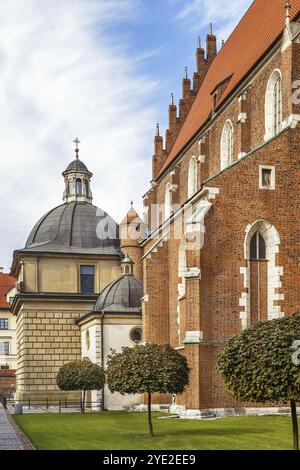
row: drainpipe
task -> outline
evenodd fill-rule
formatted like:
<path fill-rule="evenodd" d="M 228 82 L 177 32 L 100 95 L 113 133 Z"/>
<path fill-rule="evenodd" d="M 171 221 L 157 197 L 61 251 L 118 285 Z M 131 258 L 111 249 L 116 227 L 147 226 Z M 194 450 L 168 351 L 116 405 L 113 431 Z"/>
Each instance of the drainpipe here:
<path fill-rule="evenodd" d="M 104 320 L 105 312 L 106 311 L 102 310 L 101 319 L 101 365 L 104 369 Z M 104 404 L 105 398 L 105 391 L 103 386 L 102 392 L 101 411 L 104 411 L 105 409 L 105 402 Z"/>

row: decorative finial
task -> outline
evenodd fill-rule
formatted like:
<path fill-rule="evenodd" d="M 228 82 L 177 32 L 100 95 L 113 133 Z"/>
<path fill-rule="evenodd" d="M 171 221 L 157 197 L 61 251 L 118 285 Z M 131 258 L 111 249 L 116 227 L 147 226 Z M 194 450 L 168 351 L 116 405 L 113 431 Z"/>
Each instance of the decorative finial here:
<path fill-rule="evenodd" d="M 223 38 L 222 42 L 222 46 L 223 48 L 225 44 L 225 40 Z"/>
<path fill-rule="evenodd" d="M 197 48 L 200 49 L 201 49 L 201 38 L 202 37 L 198 36 L 198 41 Z"/>
<path fill-rule="evenodd" d="M 133 206 L 133 200 L 130 201 L 131 209 Z"/>
<path fill-rule="evenodd" d="M 156 136 L 159 137 L 160 135 L 160 127 L 158 122 L 156 125 Z"/>
<path fill-rule="evenodd" d="M 209 25 L 209 34 L 212 35 L 213 35 L 213 25 L 211 22 Z"/>
<path fill-rule="evenodd" d="M 73 144 L 74 142 L 76 147 L 75 148 L 76 157 L 78 160 L 79 156 L 79 145 L 81 142 L 78 138 L 77 136 L 73 142 Z"/>
<path fill-rule="evenodd" d="M 289 26 L 290 25 L 291 15 L 290 17 L 291 4 L 289 0 L 287 0 L 286 3 L 285 8 L 286 14 L 286 18 L 285 23 L 286 21 L 286 26 Z"/>
<path fill-rule="evenodd" d="M 185 73 L 184 78 L 187 79 L 188 79 L 188 68 L 186 65 L 185 69 Z"/>
<path fill-rule="evenodd" d="M 170 105 L 173 106 L 174 106 L 174 95 L 175 94 L 171 93 L 170 101 Z"/>

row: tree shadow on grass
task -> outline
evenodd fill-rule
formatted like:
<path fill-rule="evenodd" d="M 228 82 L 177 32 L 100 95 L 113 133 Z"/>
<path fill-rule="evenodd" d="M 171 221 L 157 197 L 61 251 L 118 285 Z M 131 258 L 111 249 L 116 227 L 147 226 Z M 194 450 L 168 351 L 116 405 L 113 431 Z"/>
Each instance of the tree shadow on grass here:
<path fill-rule="evenodd" d="M 239 435 L 243 436 L 248 435 L 258 435 L 263 434 L 272 433 L 271 429 L 261 427 L 257 429 L 251 428 L 244 428 L 236 427 L 238 428 L 231 427 L 233 428 L 227 428 L 219 429 L 221 428 L 201 429 L 171 429 L 164 432 L 160 431 L 156 432 L 154 428 L 154 438 L 169 438 L 173 436 L 179 437 L 181 436 L 186 438 L 187 434 L 190 437 L 194 436 L 197 437 L 203 437 L 207 436 L 212 437 L 218 436 L 223 437 L 237 436 Z M 131 434 L 129 439 L 136 440 L 141 440 L 151 436 L 146 433 L 141 434 Z"/>

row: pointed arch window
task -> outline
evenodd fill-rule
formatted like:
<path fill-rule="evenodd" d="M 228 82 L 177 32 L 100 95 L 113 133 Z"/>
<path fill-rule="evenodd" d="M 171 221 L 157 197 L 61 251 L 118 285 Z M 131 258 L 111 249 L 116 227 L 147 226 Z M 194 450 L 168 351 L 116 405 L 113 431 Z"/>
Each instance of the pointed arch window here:
<path fill-rule="evenodd" d="M 267 85 L 265 101 L 265 138 L 266 140 L 275 136 L 281 131 L 282 127 L 282 75 L 279 69 L 273 71 L 272 75 L 270 77 Z"/>
<path fill-rule="evenodd" d="M 233 126 L 230 120 L 227 120 L 223 128 L 221 139 L 221 170 L 226 168 L 227 167 L 232 163 L 233 159 Z"/>
<path fill-rule="evenodd" d="M 249 288 L 250 300 L 250 324 L 254 324 L 260 321 L 268 320 L 268 263 L 266 257 L 266 243 L 264 238 L 260 231 L 256 231 L 252 236 L 250 240 L 250 284 Z"/>
<path fill-rule="evenodd" d="M 260 232 L 256 232 L 252 237 L 250 243 L 250 259 L 253 260 L 266 260 L 266 244 L 264 239 L 261 233 Z"/>
<path fill-rule="evenodd" d="M 196 158 L 194 155 L 189 162 L 188 181 L 188 199 L 190 199 L 197 191 L 197 163 Z"/>

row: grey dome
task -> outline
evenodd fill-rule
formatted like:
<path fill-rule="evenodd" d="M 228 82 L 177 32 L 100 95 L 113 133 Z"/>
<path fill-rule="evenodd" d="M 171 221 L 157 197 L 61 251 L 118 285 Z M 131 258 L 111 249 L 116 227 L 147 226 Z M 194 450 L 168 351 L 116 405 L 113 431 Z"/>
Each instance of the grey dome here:
<path fill-rule="evenodd" d="M 122 312 L 126 313 L 135 312 L 141 312 L 141 300 L 143 296 L 143 284 L 134 275 L 124 275 L 110 284 L 101 293 L 94 307 L 94 311 L 99 312 L 103 311 L 108 312 Z"/>
<path fill-rule="evenodd" d="M 120 255 L 119 244 L 118 227 L 115 221 L 107 214 L 91 204 L 82 202 L 70 202 L 57 207 L 52 210 L 40 219 L 31 232 L 27 241 L 25 251 L 61 252 L 65 253 Z"/>
<path fill-rule="evenodd" d="M 77 159 L 76 159 L 70 163 L 63 174 L 63 175 L 68 172 L 73 171 L 81 171 L 85 172 L 90 173 L 86 166 L 81 160 Z"/>

